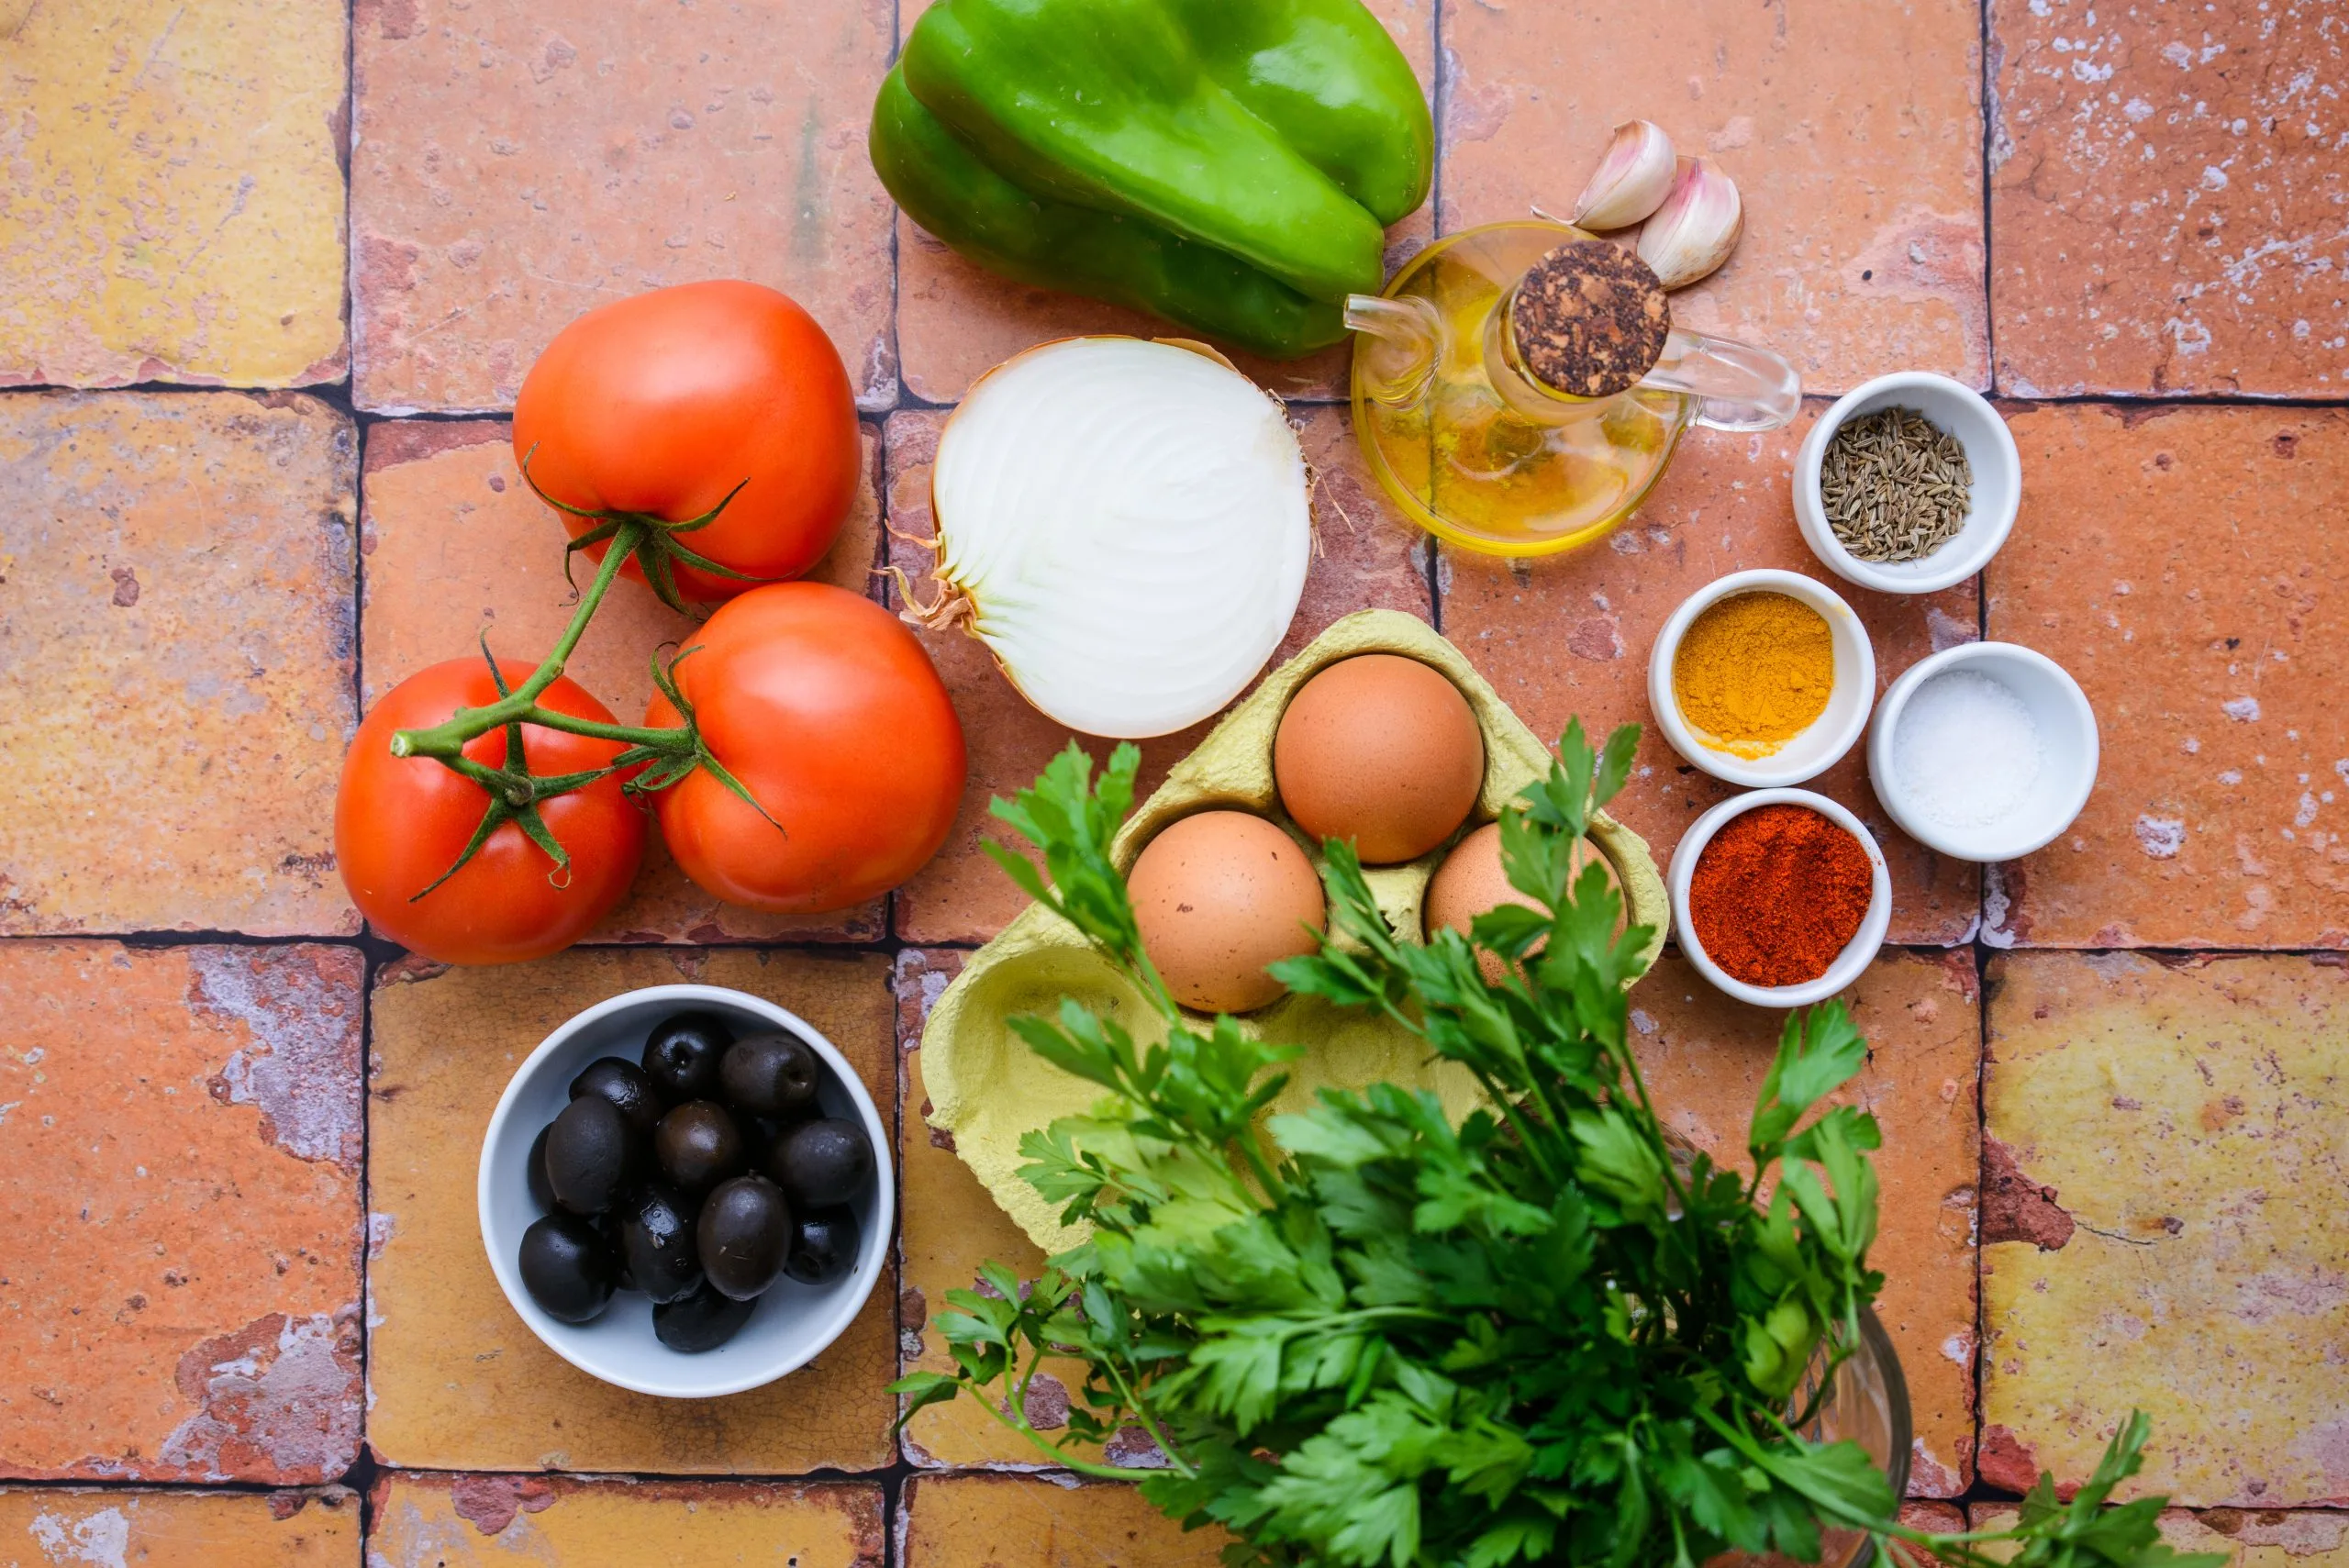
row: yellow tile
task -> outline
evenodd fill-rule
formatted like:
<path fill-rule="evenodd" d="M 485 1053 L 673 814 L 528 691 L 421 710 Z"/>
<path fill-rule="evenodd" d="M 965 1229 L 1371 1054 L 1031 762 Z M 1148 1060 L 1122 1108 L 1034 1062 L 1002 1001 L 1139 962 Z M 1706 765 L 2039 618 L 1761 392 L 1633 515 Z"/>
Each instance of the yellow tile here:
<path fill-rule="evenodd" d="M 872 1484 L 763 1485 L 572 1480 L 494 1475 L 424 1476 L 393 1473 L 376 1485 L 367 1568 L 494 1568 L 497 1564 L 528 1563 L 542 1568 L 666 1568 L 685 1562 L 701 1568 L 757 1564 L 771 1568 L 883 1568 L 882 1489 Z"/>
<path fill-rule="evenodd" d="M 2317 1510 L 2300 1511 L 2217 1508 L 2198 1513 L 2183 1509 L 2166 1509 L 2158 1517 L 2162 1540 L 2181 1551 L 2222 1551 L 2232 1556 L 2231 1568 L 2349 1568 L 2349 1513 Z M 2017 1515 L 2012 1507 L 1974 1505 L 1970 1510 L 1974 1530 L 2011 1529 Z M 2005 1549 L 1992 1546 L 1991 1551 L 2005 1556 Z"/>
<path fill-rule="evenodd" d="M 345 372 L 344 253 L 348 26 L 345 6 L 317 0 L 40 0 L 0 7 L 0 67 L 9 85 L 0 153 L 9 172 L 0 186 L 0 383 L 105 386 L 155 380 L 272 387 L 339 380 Z"/>
<path fill-rule="evenodd" d="M 680 1403 L 630 1394 L 586 1377 L 546 1350 L 510 1309 L 482 1252 L 474 1190 L 481 1136 L 512 1071 L 553 1027 L 596 1000 L 641 986 L 686 981 L 734 987 L 788 1006 L 828 1036 L 851 1061 L 885 1117 L 894 1102 L 887 961 L 876 955 L 818 955 L 800 952 L 575 950 L 537 963 L 476 971 L 404 966 L 383 976 L 371 1002 L 369 1442 L 388 1462 L 433 1468 L 779 1473 L 875 1468 L 889 1460 L 896 1401 L 883 1390 L 894 1375 L 895 1269 L 885 1271 L 863 1313 L 811 1366 L 776 1384 L 730 1397 Z"/>
<path fill-rule="evenodd" d="M 915 1477 L 907 1483 L 900 1506 L 902 1541 L 897 1568 L 1212 1568 L 1229 1537 L 1217 1529 L 1186 1533 L 1178 1523 L 1158 1513 L 1130 1485 L 1010 1476 L 965 1474 Z"/>
<path fill-rule="evenodd" d="M 333 867 L 332 803 L 354 711 L 356 439 L 349 417 L 305 395 L 22 393 L 0 395 L 0 751 L 10 769 L 0 817 L 0 932 L 12 935 L 205 929 L 270 935 L 354 935 L 360 925 Z"/>
<path fill-rule="evenodd" d="M 12 1487 L 0 1490 L 0 1568 L 53 1568 L 60 1564 L 135 1564 L 146 1568 L 356 1568 L 361 1556 L 361 1524 L 357 1496 L 340 1488 L 273 1494 L 103 1491 Z"/>
<path fill-rule="evenodd" d="M 2298 956 L 2272 955 L 2161 962 L 2127 954 L 2008 954 L 1992 967 L 1986 1091 L 1981 1478 L 2020 1491 L 2043 1468 L 2065 1483 L 2085 1480 L 2107 1440 L 2133 1406 L 2150 1413 L 2154 1427 L 2139 1492 L 2169 1494 L 2180 1505 L 2275 1507 L 2349 1502 L 2349 1231 L 2339 1203 L 2349 1060 L 2349 968 Z"/>

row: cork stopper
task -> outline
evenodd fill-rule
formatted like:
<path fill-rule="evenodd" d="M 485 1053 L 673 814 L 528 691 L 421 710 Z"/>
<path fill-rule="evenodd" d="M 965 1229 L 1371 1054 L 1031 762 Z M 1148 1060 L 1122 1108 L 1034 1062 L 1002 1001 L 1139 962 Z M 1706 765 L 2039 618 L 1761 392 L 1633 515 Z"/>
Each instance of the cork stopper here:
<path fill-rule="evenodd" d="M 1609 397 L 1636 384 L 1660 358 L 1671 324 L 1667 295 L 1654 272 L 1632 251 L 1604 239 L 1583 239 L 1562 244 L 1531 266 L 1516 287 L 1509 323 L 1517 352 L 1526 372 L 1554 391 L 1575 397 Z"/>

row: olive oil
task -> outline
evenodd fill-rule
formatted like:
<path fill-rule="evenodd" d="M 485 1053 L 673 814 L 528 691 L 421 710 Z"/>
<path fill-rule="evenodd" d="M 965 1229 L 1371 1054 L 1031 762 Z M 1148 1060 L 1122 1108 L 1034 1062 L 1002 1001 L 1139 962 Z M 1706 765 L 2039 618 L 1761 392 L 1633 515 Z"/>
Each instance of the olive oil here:
<path fill-rule="evenodd" d="M 1350 320 L 1367 335 L 1357 341 L 1353 394 L 1356 429 L 1373 472 L 1408 516 L 1437 535 L 1481 551 L 1519 557 L 1560 552 L 1602 539 L 1631 516 L 1659 476 L 1699 406 L 1698 396 L 1642 384 L 1613 397 L 1581 401 L 1553 396 L 1535 408 L 1504 395 L 1503 387 L 1524 383 L 1493 362 L 1503 351 L 1497 325 L 1504 297 L 1526 270 L 1562 242 L 1589 237 L 1561 223 L 1518 222 L 1486 226 L 1439 240 L 1405 266 L 1385 293 L 1405 310 L 1383 311 L 1362 300 Z"/>

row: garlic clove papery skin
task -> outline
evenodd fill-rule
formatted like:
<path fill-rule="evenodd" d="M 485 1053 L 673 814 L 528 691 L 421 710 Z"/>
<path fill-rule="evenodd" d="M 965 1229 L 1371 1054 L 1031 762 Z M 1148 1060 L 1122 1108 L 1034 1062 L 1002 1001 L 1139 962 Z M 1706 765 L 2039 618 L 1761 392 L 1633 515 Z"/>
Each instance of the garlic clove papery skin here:
<path fill-rule="evenodd" d="M 1708 158 L 1681 158 L 1672 189 L 1641 232 L 1636 251 L 1668 290 L 1688 285 L 1713 272 L 1728 259 L 1742 234 L 1742 201 L 1734 183 Z"/>
<path fill-rule="evenodd" d="M 1009 360 L 972 386 L 941 433 L 932 477 L 939 581 L 969 603 L 968 631 L 986 646 L 1021 696 L 1068 729 L 1112 739 L 1142 739 L 1180 730 L 1215 714 L 1245 688 L 1276 650 L 1300 599 L 1312 544 L 1304 458 L 1282 406 L 1235 370 L 1181 346 L 1100 336 L 1051 343 Z"/>
<path fill-rule="evenodd" d="M 1675 182 L 1676 158 L 1667 133 L 1653 122 L 1636 118 L 1616 127 L 1605 155 L 1575 204 L 1569 222 L 1587 229 L 1609 230 L 1628 227 L 1648 217 L 1665 199 Z"/>

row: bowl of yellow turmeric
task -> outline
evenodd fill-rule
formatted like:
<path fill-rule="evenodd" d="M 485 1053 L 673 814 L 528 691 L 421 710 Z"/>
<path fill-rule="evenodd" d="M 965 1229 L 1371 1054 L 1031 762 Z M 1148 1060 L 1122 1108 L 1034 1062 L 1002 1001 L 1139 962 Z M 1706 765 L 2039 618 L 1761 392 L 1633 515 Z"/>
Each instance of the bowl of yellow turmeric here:
<path fill-rule="evenodd" d="M 1725 575 L 1690 595 L 1664 625 L 1651 652 L 1648 693 L 1659 728 L 1676 751 L 1697 768 L 1730 783 L 1754 787 L 1789 786 L 1811 779 L 1841 760 L 1864 733 L 1876 695 L 1876 667 L 1867 631 L 1843 599 L 1820 581 L 1793 572 L 1765 568 Z"/>

